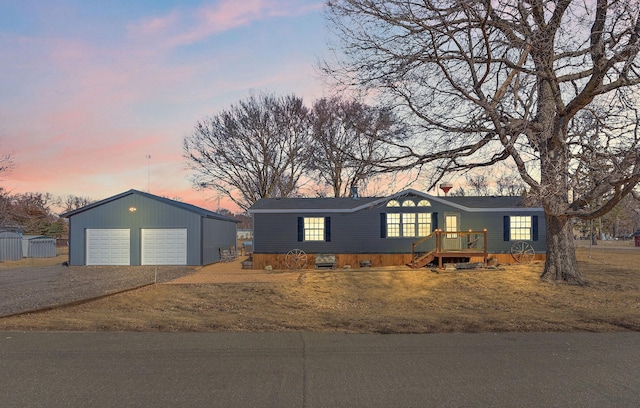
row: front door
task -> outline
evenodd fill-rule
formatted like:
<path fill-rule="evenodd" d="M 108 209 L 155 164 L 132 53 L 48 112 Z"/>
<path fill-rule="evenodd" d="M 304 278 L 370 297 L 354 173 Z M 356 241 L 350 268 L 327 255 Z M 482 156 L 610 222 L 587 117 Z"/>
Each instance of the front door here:
<path fill-rule="evenodd" d="M 443 248 L 446 250 L 459 250 L 462 248 L 461 243 L 462 238 L 459 234 L 455 233 L 460 231 L 460 213 L 445 213 L 445 231 L 446 233 L 444 237 Z"/>

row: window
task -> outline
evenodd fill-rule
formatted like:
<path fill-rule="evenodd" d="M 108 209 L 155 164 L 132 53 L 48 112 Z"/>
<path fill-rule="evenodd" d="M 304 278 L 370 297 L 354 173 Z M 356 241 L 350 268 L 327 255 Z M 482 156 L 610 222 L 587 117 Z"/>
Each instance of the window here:
<path fill-rule="evenodd" d="M 417 205 L 418 207 L 431 206 L 430 202 L 428 200 L 424 200 L 419 201 Z"/>
<path fill-rule="evenodd" d="M 386 215 L 386 219 L 387 225 L 386 231 L 387 237 L 400 237 L 400 214 L 395 214 L 391 213 Z"/>
<path fill-rule="evenodd" d="M 386 206 L 389 207 L 399 207 L 400 205 L 400 203 L 396 200 L 390 200 L 387 204 Z"/>
<path fill-rule="evenodd" d="M 325 217 L 303 217 L 303 241 L 325 241 Z"/>
<path fill-rule="evenodd" d="M 412 237 L 416 236 L 416 226 L 415 222 L 416 218 L 416 214 L 410 213 L 402 214 L 402 237 Z"/>
<path fill-rule="evenodd" d="M 426 236 L 430 234 L 432 230 L 431 224 L 432 218 L 431 213 L 417 213 L 418 231 L 418 236 Z"/>
<path fill-rule="evenodd" d="M 414 201 L 410 200 L 406 200 L 402 202 L 402 207 L 415 207 L 415 205 Z"/>
<path fill-rule="evenodd" d="M 432 213 L 386 213 L 383 218 L 383 230 L 382 237 L 407 237 L 428 236 L 432 231 Z"/>
<path fill-rule="evenodd" d="M 509 230 L 510 240 L 532 240 L 532 216 L 511 216 L 509 222 L 510 228 Z"/>

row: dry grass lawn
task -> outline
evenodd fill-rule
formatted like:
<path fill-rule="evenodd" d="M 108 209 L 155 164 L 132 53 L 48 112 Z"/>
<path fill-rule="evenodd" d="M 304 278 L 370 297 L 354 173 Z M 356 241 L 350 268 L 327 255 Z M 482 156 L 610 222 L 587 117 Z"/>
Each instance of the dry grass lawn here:
<path fill-rule="evenodd" d="M 625 248 L 578 248 L 579 265 L 589 284 L 582 287 L 545 283 L 539 279 L 543 266 L 540 262 L 528 265 L 501 266 L 497 269 L 454 271 L 413 270 L 401 267 L 360 270 L 309 270 L 299 273 L 244 271 L 237 270 L 237 265 L 219 264 L 203 268 L 191 276 L 172 284 L 161 284 L 79 305 L 51 311 L 0 319 L 0 330 L 176 331 L 308 331 L 364 333 L 401 333 L 539 331 L 640 331 L 640 250 L 624 242 Z"/>

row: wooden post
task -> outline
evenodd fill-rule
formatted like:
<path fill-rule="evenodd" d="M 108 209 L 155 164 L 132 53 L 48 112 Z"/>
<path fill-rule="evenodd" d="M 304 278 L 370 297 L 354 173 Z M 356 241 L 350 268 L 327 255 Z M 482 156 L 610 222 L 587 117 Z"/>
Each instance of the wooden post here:
<path fill-rule="evenodd" d="M 486 227 L 483 231 L 484 239 L 483 249 L 484 255 L 484 265 L 487 266 L 488 260 L 487 240 L 487 231 Z"/>
<path fill-rule="evenodd" d="M 438 261 L 439 269 L 443 269 L 442 244 L 442 230 L 438 229 L 436 233 L 437 241 L 436 245 L 438 257 Z"/>

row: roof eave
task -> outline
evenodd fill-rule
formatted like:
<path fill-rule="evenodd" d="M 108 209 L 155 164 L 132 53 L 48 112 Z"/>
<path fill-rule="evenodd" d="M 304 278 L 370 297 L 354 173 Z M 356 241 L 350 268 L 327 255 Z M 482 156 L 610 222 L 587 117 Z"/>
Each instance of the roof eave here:
<path fill-rule="evenodd" d="M 462 211 L 479 213 L 486 212 L 505 212 L 510 211 L 539 212 L 544 210 L 540 207 L 514 207 L 492 208 L 483 208 L 469 207 L 449 201 L 445 198 L 434 196 L 412 189 L 407 189 L 389 196 L 380 198 L 355 207 L 343 209 L 335 209 L 313 208 L 308 209 L 296 208 L 266 209 L 248 209 L 249 214 L 274 213 L 278 213 L 282 214 L 289 213 L 308 213 L 312 214 L 325 213 L 351 213 L 366 209 L 387 201 L 411 194 L 433 201 L 456 208 Z"/>

